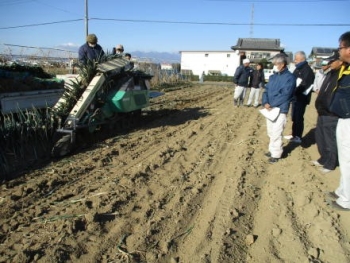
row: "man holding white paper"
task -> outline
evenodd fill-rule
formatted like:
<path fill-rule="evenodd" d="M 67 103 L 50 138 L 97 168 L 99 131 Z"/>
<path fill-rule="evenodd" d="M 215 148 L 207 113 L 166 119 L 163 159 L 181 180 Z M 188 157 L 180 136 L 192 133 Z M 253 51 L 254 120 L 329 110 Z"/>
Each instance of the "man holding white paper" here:
<path fill-rule="evenodd" d="M 296 78 L 296 83 L 295 97 L 293 101 L 292 108 L 292 135 L 291 142 L 298 143 L 300 144 L 302 141 L 302 136 L 304 129 L 304 117 L 306 106 L 310 103 L 312 86 L 314 82 L 315 76 L 313 71 L 306 60 L 306 55 L 304 51 L 299 51 L 295 53 L 295 58 L 294 60 L 296 68 L 293 73 Z"/>
<path fill-rule="evenodd" d="M 286 116 L 289 110 L 291 100 L 292 100 L 296 86 L 296 77 L 287 69 L 287 57 L 283 54 L 278 54 L 273 58 L 273 62 L 276 72 L 270 76 L 269 81 L 266 85 L 262 98 L 262 104 L 264 108 L 261 113 L 263 113 L 266 118 L 267 128 L 267 133 L 270 139 L 269 146 L 269 152 L 265 155 L 269 157 L 269 163 L 276 163 L 281 158 L 283 151 L 283 147 L 282 136 L 287 120 Z M 274 111 L 278 113 L 277 117 L 275 117 Z M 267 112 L 271 112 L 272 114 L 266 113 Z"/>

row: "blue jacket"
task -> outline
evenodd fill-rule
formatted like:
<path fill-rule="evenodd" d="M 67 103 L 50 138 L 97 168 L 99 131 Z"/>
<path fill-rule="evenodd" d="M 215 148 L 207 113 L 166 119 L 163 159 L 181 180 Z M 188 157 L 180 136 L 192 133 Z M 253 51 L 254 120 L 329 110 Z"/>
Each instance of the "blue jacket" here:
<path fill-rule="evenodd" d="M 296 87 L 296 79 L 294 75 L 286 68 L 285 69 L 270 76 L 269 81 L 265 87 L 265 91 L 262 97 L 262 105 L 268 104 L 272 107 L 279 107 L 281 113 L 288 113 L 291 100 L 293 99 L 294 92 Z"/>
<path fill-rule="evenodd" d="M 249 67 L 244 67 L 244 65 L 240 65 L 236 70 L 236 71 L 233 78 L 233 82 L 238 85 L 241 86 L 246 87 L 250 87 L 251 85 L 249 82 L 252 76 L 253 70 L 253 69 L 248 66 Z"/>
<path fill-rule="evenodd" d="M 79 56 L 79 62 L 85 64 L 86 64 L 88 60 L 98 62 L 104 54 L 104 52 L 101 46 L 98 44 L 97 43 L 95 47 L 91 47 L 87 44 L 89 43 L 86 43 L 80 47 L 79 50 L 78 54 Z"/>

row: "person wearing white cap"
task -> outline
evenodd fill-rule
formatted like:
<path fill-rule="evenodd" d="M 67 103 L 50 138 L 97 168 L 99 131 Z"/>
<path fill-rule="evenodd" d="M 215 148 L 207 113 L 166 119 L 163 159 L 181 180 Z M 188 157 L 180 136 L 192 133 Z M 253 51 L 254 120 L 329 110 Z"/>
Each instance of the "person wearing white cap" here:
<path fill-rule="evenodd" d="M 312 87 L 313 92 L 318 93 L 325 78 L 326 74 L 330 71 L 329 62 L 330 61 L 324 60 L 321 63 L 321 69 L 318 70 L 315 75 L 315 79 L 313 85 L 313 89 Z"/>
<path fill-rule="evenodd" d="M 241 103 L 243 106 L 243 102 L 245 94 L 246 88 L 250 87 L 250 82 L 249 84 L 253 71 L 253 69 L 249 67 L 250 63 L 250 59 L 244 59 L 243 61 L 243 65 L 240 65 L 236 70 L 233 79 L 233 81 L 236 85 L 234 93 L 234 105 L 238 107 Z"/>
<path fill-rule="evenodd" d="M 124 48 L 123 45 L 119 44 L 117 46 L 113 48 L 112 53 L 113 55 L 118 54 L 122 54 L 124 52 Z"/>

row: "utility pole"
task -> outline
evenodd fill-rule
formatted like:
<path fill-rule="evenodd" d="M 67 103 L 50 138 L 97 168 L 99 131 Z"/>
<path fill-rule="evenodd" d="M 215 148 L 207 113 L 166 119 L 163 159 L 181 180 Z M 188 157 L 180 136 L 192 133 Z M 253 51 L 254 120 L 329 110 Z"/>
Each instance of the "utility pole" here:
<path fill-rule="evenodd" d="M 253 33 L 254 27 L 254 3 L 252 3 L 251 17 L 250 32 L 250 37 L 253 38 L 254 32 Z"/>
<path fill-rule="evenodd" d="M 88 34 L 88 0 L 85 0 L 85 39 Z"/>

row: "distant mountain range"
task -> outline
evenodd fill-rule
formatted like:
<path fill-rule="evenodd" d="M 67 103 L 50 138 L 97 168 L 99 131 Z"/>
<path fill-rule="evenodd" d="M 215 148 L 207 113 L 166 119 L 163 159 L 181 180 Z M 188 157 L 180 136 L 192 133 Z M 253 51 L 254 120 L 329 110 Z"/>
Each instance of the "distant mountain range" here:
<path fill-rule="evenodd" d="M 133 59 L 134 58 L 140 61 L 155 63 L 167 63 L 171 64 L 176 63 L 180 63 L 181 61 L 181 57 L 180 53 L 160 52 L 150 52 L 134 51 L 130 53 Z M 11 54 L 11 56 L 12 60 L 35 59 L 43 56 L 29 55 L 15 55 Z M 48 56 L 47 55 L 46 59 L 51 60 L 57 60 L 58 57 L 60 60 L 64 60 L 68 59 L 67 57 L 53 56 L 52 57 Z M 75 49 L 73 52 L 72 50 L 73 57 L 77 56 L 77 52 Z M 6 54 L 0 54 L 0 56 L 8 57 L 7 56 Z M 66 52 L 65 54 L 62 55 L 66 55 Z"/>
<path fill-rule="evenodd" d="M 136 51 L 132 51 L 134 52 L 130 52 L 132 56 L 141 60 L 146 60 L 157 63 L 180 63 L 181 61 L 181 57 L 180 53 L 157 52 L 148 52 Z"/>

